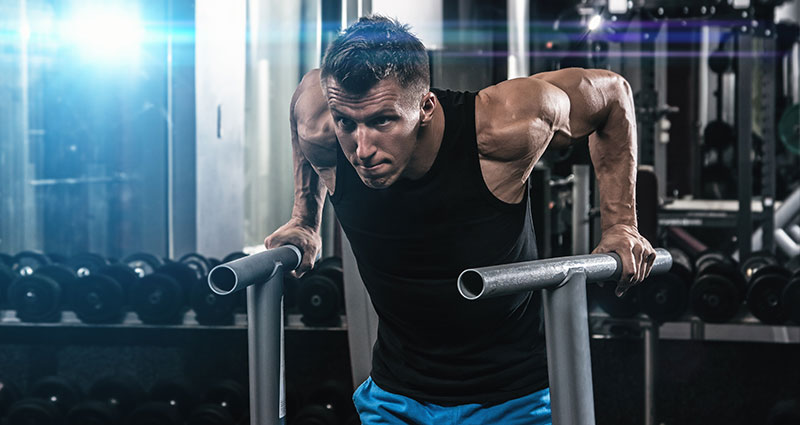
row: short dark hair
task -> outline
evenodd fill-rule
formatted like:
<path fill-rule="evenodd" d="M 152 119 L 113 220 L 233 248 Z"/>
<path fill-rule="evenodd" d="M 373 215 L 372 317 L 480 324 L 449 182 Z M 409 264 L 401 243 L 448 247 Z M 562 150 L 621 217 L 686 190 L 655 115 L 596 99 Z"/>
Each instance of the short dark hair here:
<path fill-rule="evenodd" d="M 323 82 L 330 76 L 347 91 L 356 94 L 365 93 L 382 80 L 394 77 L 402 87 L 423 93 L 429 90 L 430 73 L 427 54 L 424 46 L 420 40 L 410 32 L 410 27 L 390 18 L 377 15 L 363 17 L 346 29 L 327 48 L 322 64 L 321 75 Z"/>

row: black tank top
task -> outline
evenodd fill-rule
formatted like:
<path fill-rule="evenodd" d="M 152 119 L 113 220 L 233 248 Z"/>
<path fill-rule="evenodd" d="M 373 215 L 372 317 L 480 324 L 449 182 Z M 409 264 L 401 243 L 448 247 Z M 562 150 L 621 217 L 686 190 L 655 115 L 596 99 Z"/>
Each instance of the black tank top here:
<path fill-rule="evenodd" d="M 456 279 L 463 269 L 537 259 L 536 248 L 527 191 L 521 204 L 509 204 L 497 199 L 486 186 L 480 169 L 475 128 L 475 93 L 434 90 L 444 110 L 445 128 L 440 150 L 430 170 L 419 180 L 401 179 L 388 188 L 376 190 L 365 186 L 339 147 L 335 191 L 331 198 L 338 218 L 350 242 L 363 280 L 379 317 L 378 336 L 373 352 L 372 379 L 382 389 L 419 400 L 448 406 L 471 403 L 495 404 L 523 396 L 547 387 L 547 363 L 540 317 L 541 294 L 536 292 L 477 301 L 464 300 L 457 290 Z"/>

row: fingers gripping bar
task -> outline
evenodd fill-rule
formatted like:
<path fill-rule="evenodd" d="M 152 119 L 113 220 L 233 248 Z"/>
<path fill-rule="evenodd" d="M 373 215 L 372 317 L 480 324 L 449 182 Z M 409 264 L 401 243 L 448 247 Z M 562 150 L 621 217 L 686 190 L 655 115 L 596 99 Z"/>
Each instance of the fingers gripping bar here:
<path fill-rule="evenodd" d="M 283 345 L 283 311 L 282 302 L 284 273 L 296 269 L 302 261 L 302 251 L 295 246 L 287 245 L 242 258 L 217 266 L 208 275 L 208 285 L 214 293 L 226 296 L 247 288 L 247 303 L 250 409 L 251 424 L 266 425 L 285 424 L 286 414 L 285 403 Z"/>

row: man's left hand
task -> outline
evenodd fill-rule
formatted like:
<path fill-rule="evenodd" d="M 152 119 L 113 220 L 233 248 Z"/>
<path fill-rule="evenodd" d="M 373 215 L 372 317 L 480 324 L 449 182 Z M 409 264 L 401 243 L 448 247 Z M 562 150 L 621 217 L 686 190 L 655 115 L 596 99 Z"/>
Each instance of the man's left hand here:
<path fill-rule="evenodd" d="M 656 257 L 656 253 L 649 241 L 640 235 L 636 227 L 624 224 L 617 224 L 604 230 L 599 244 L 591 253 L 604 253 L 615 252 L 620 256 L 623 270 L 615 292 L 618 297 L 622 296 L 629 288 L 641 282 L 649 275 Z"/>

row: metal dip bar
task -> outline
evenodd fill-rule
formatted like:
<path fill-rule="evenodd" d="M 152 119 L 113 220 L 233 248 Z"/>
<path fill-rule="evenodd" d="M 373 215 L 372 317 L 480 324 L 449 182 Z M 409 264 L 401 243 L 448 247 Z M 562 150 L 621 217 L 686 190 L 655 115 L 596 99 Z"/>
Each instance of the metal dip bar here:
<path fill-rule="evenodd" d="M 247 288 L 249 376 L 251 424 L 265 425 L 284 424 L 286 415 L 285 401 L 283 345 L 283 309 L 282 304 L 284 272 L 293 270 L 300 264 L 302 257 L 301 251 L 293 246 L 287 245 L 238 259 L 218 266 L 211 270 L 208 277 L 208 284 L 213 292 L 220 295 L 228 295 Z"/>
<path fill-rule="evenodd" d="M 620 258 L 614 253 L 574 256 L 465 270 L 458 278 L 458 290 L 466 299 L 473 300 L 535 290 L 543 289 L 543 299 L 553 425 L 591 425 L 595 424 L 593 397 L 587 304 L 585 285 L 590 282 L 618 281 L 622 270 Z M 667 250 L 657 249 L 657 254 L 651 274 L 665 273 L 671 268 L 672 258 Z"/>

